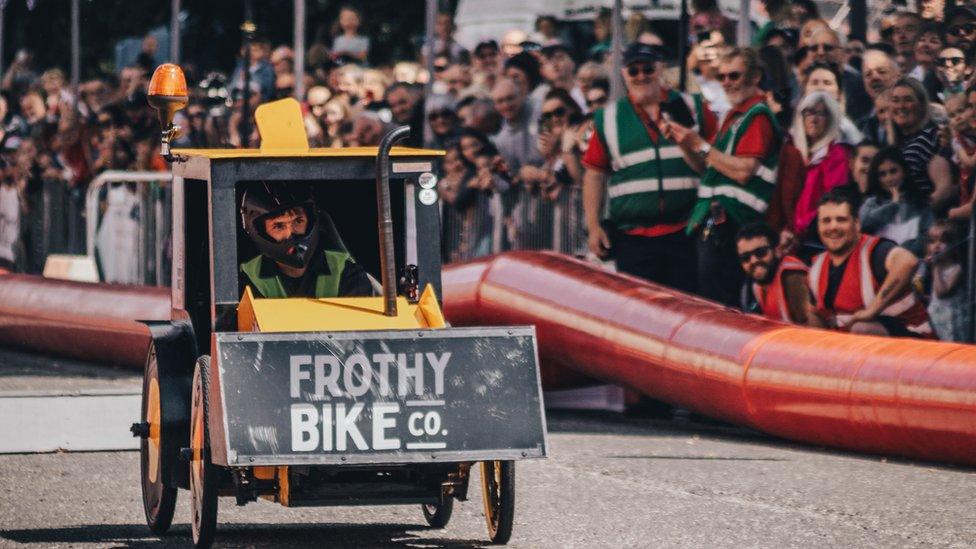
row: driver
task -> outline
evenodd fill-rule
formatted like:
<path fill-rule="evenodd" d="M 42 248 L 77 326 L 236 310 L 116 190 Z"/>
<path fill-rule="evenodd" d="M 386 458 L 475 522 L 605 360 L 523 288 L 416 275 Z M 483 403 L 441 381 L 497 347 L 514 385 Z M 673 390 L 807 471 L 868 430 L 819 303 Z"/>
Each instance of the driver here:
<path fill-rule="evenodd" d="M 240 265 L 239 285 L 242 292 L 246 285 L 250 285 L 255 296 L 264 298 L 366 296 L 372 295 L 372 286 L 365 270 L 353 260 L 348 252 L 326 249 L 320 239 L 319 213 L 308 187 L 276 185 L 262 182 L 249 187 L 243 195 L 240 210 L 243 229 L 261 253 L 252 259 Z"/>

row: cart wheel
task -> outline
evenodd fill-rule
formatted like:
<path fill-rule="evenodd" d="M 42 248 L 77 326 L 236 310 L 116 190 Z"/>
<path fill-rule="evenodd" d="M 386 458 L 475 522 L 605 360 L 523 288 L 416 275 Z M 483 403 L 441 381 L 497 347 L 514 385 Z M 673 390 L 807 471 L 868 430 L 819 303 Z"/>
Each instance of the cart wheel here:
<path fill-rule="evenodd" d="M 488 461 L 482 463 L 482 483 L 485 514 L 490 539 L 493 544 L 506 544 L 511 537 L 514 519 L 515 503 L 514 489 L 515 485 L 514 461 Z"/>
<path fill-rule="evenodd" d="M 440 504 L 425 504 L 421 505 L 424 516 L 428 525 L 434 528 L 444 528 L 449 522 L 453 513 L 454 497 L 449 495 L 442 495 Z"/>
<path fill-rule="evenodd" d="M 164 485 L 162 474 L 162 454 L 161 403 L 158 367 L 155 346 L 151 344 L 149 348 L 143 383 L 142 402 L 142 423 L 148 426 L 148 433 L 143 431 L 143 437 L 140 442 L 140 464 L 142 496 L 147 524 L 152 532 L 157 535 L 164 535 L 171 526 L 178 492 L 177 488 Z"/>
<path fill-rule="evenodd" d="M 205 355 L 197 360 L 192 383 L 192 395 L 190 435 L 190 448 L 191 452 L 190 469 L 191 513 L 192 537 L 194 547 L 201 548 L 210 547 L 213 541 L 217 523 L 218 469 L 210 462 L 209 429 L 208 425 L 209 413 L 209 375 L 210 357 Z"/>

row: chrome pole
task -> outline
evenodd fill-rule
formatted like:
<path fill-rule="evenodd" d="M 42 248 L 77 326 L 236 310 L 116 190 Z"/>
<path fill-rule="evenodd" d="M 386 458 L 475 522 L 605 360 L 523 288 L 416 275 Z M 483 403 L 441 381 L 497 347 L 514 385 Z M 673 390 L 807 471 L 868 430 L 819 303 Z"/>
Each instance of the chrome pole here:
<path fill-rule="evenodd" d="M 71 0 L 71 85 L 73 89 L 77 90 L 80 80 L 80 9 L 79 0 Z"/>
<path fill-rule="evenodd" d="M 625 92 L 621 71 L 622 67 L 622 55 L 624 44 L 622 17 L 623 13 L 623 9 L 622 0 L 614 0 L 612 9 L 611 22 L 612 35 L 611 44 L 611 58 L 612 72 L 610 80 L 611 86 L 611 98 L 615 100 L 623 96 Z"/>
<path fill-rule="evenodd" d="M 171 63 L 179 64 L 180 60 L 181 34 L 181 30 L 179 20 L 179 16 L 181 9 L 181 0 L 171 0 L 170 36 L 170 50 L 169 55 Z"/>
<path fill-rule="evenodd" d="M 295 78 L 294 91 L 294 95 L 297 100 L 302 101 L 305 95 L 305 83 L 304 79 L 305 69 L 305 57 L 306 47 L 305 43 L 306 11 L 306 4 L 305 0 L 294 0 L 294 35 L 293 39 L 294 59 L 294 74 Z"/>

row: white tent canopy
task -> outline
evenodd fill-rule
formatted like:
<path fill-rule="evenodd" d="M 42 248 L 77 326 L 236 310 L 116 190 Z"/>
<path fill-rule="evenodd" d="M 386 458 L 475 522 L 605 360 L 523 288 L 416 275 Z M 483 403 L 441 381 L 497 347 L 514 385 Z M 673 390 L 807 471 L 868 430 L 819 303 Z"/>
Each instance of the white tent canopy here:
<path fill-rule="evenodd" d="M 536 18 L 541 15 L 551 15 L 561 20 L 580 21 L 592 20 L 600 10 L 612 8 L 614 0 L 459 0 L 455 20 L 457 28 L 456 38 L 464 47 L 472 48 L 480 41 L 491 38 L 498 40 L 509 30 L 518 28 L 531 33 Z M 648 20 L 680 20 L 681 0 L 661 0 L 657 2 L 645 0 L 624 0 L 622 17 L 626 18 L 635 12 L 641 12 Z M 741 0 L 719 0 L 719 5 L 725 15 L 734 21 L 739 19 Z M 754 7 L 749 10 L 753 22 L 760 24 L 764 22 L 759 15 L 759 10 Z"/>

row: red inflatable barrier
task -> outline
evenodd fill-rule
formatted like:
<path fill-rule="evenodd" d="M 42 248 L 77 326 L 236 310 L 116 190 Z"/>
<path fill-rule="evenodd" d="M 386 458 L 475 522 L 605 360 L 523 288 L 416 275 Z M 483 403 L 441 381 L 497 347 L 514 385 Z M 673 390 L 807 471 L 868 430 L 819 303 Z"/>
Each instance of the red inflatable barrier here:
<path fill-rule="evenodd" d="M 794 327 L 744 314 L 689 295 L 617 274 L 557 254 L 518 252 L 447 267 L 443 275 L 445 313 L 453 325 L 535 324 L 546 388 L 579 385 L 593 378 L 623 385 L 702 414 L 795 440 L 867 452 L 976 465 L 976 346 L 852 335 Z M 137 320 L 169 320 L 170 311 L 169 289 L 76 283 L 19 275 L 0 276 L 0 343 L 48 353 L 142 368 L 149 340 L 148 328 Z"/>
<path fill-rule="evenodd" d="M 550 377 L 564 369 L 629 387 L 648 395 L 708 416 L 796 440 L 854 450 L 976 466 L 976 346 L 845 334 L 790 326 L 736 311 L 673 290 L 614 273 L 557 254 L 516 252 L 447 267 L 443 275 L 445 314 L 454 325 L 535 324 L 537 329 L 540 357 L 550 366 Z"/>
<path fill-rule="evenodd" d="M 150 338 L 147 326 L 138 320 L 169 320 L 171 315 L 170 288 L 81 283 L 48 279 L 36 276 L 8 274 L 0 277 L 0 343 L 42 353 L 96 361 L 142 369 L 145 363 Z"/>

